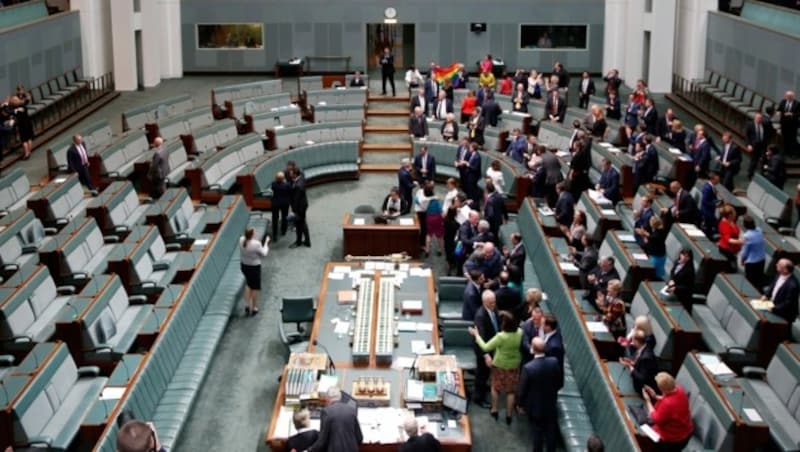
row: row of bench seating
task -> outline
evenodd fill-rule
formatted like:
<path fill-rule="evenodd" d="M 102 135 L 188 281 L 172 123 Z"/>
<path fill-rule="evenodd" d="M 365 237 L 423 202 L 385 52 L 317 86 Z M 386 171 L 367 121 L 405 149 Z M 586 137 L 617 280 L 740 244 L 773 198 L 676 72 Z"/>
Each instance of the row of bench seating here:
<path fill-rule="evenodd" d="M 4 217 L 16 211 L 24 208 L 27 200 L 32 194 L 30 181 L 22 169 L 16 168 L 0 179 L 0 218 Z"/>
<path fill-rule="evenodd" d="M 196 109 L 177 115 L 157 118 L 158 120 L 146 123 L 145 127 L 148 137 L 148 141 L 152 143 L 156 137 L 160 137 L 167 143 L 180 139 L 181 136 L 190 135 L 210 126 L 214 123 L 214 118 L 211 110 L 206 107 Z"/>
<path fill-rule="evenodd" d="M 288 149 L 308 144 L 336 141 L 357 141 L 363 139 L 365 121 L 353 120 L 355 121 L 343 121 L 320 123 L 307 123 L 288 127 L 281 124 L 270 129 L 266 129 L 267 145 L 268 150 Z"/>
<path fill-rule="evenodd" d="M 223 117 L 222 110 L 227 102 L 232 102 L 237 100 L 275 94 L 284 92 L 282 80 L 278 79 L 274 80 L 270 80 L 216 87 L 211 90 L 211 100 L 212 108 L 220 113 L 215 113 L 215 117 L 219 118 Z"/>
<path fill-rule="evenodd" d="M 193 106 L 193 100 L 190 95 L 185 94 L 135 108 L 126 111 L 122 113 L 122 130 L 127 131 L 133 129 L 142 129 L 148 124 L 156 123 L 160 120 L 169 118 L 183 114 L 192 110 Z"/>

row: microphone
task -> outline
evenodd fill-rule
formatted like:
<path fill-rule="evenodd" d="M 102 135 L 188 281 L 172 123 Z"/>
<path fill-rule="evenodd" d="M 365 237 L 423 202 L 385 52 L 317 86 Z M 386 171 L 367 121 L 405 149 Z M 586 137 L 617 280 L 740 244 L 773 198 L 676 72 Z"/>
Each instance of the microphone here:
<path fill-rule="evenodd" d="M 315 339 L 314 339 L 312 343 L 315 347 L 320 347 L 325 353 L 328 359 L 328 361 L 330 365 L 330 367 L 334 374 L 335 374 L 336 370 L 336 368 L 333 360 L 331 355 L 325 346 L 320 343 Z"/>
<path fill-rule="evenodd" d="M 410 377 L 414 377 L 412 378 L 417 379 L 417 376 L 416 363 L 420 355 L 419 354 L 415 354 L 415 356 L 413 362 L 412 362 L 409 374 L 410 374 Z"/>

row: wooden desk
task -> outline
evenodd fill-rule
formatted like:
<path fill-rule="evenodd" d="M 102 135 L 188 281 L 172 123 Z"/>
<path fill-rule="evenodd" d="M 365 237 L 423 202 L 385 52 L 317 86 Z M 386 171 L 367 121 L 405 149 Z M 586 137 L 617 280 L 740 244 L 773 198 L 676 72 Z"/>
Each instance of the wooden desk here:
<path fill-rule="evenodd" d="M 383 256 L 395 253 L 405 252 L 414 259 L 418 258 L 420 253 L 420 226 L 416 216 L 411 216 L 415 224 L 409 226 L 397 224 L 397 220 L 393 220 L 388 224 L 375 224 L 373 220 L 374 215 L 351 214 L 346 213 L 342 224 L 343 230 L 343 254 L 357 256 Z M 361 225 L 354 224 L 355 218 L 364 219 L 365 224 Z"/>
<path fill-rule="evenodd" d="M 397 370 L 376 359 L 374 337 L 371 347 L 371 355 L 368 363 L 353 364 L 349 334 L 337 335 L 331 326 L 331 320 L 335 318 L 355 320 L 349 316 L 351 311 L 350 306 L 337 303 L 339 290 L 348 290 L 353 286 L 349 276 L 339 279 L 330 277 L 335 268 L 349 267 L 353 270 L 365 269 L 366 263 L 338 263 L 328 262 L 325 267 L 318 297 L 318 304 L 311 333 L 311 344 L 317 341 L 325 346 L 335 364 L 340 387 L 348 393 L 353 382 L 360 377 L 369 376 L 378 377 L 390 382 L 390 408 L 403 408 L 405 404 L 403 396 L 409 370 Z M 411 340 L 423 340 L 439 353 L 439 342 L 433 276 L 413 276 L 409 275 L 403 283 L 395 289 L 395 300 L 397 304 L 408 299 L 423 300 L 423 313 L 405 318 L 396 311 L 394 321 L 432 322 L 432 331 L 399 332 L 393 354 L 393 360 L 401 356 L 411 357 Z M 286 403 L 285 385 L 280 383 L 265 439 L 266 444 L 274 451 L 283 451 L 290 432 L 277 424 L 282 409 Z M 459 418 L 457 429 L 437 430 L 444 451 L 465 452 L 471 451 L 471 433 L 469 419 L 466 415 Z M 399 441 L 391 441 L 384 444 L 361 444 L 359 451 L 396 451 L 399 446 Z M 464 396 L 463 374 L 459 369 L 460 391 Z M 373 309 L 372 331 L 377 324 L 377 309 Z M 374 279 L 377 287 L 382 277 L 377 270 Z M 285 381 L 288 369 L 284 368 L 281 381 Z M 309 351 L 315 352 L 315 346 L 309 345 Z M 411 268 L 419 268 L 419 264 L 411 264 Z M 359 409 L 368 409 L 362 405 Z"/>

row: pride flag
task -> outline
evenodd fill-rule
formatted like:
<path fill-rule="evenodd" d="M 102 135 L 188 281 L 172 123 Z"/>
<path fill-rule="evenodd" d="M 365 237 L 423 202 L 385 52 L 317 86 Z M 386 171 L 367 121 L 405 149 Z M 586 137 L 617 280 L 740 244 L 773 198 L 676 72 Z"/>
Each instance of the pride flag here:
<path fill-rule="evenodd" d="M 463 64 L 459 63 L 455 63 L 451 65 L 446 67 L 441 67 L 437 66 L 434 70 L 434 79 L 440 84 L 444 84 L 445 80 L 449 80 L 452 82 L 455 78 L 459 70 L 463 68 Z"/>

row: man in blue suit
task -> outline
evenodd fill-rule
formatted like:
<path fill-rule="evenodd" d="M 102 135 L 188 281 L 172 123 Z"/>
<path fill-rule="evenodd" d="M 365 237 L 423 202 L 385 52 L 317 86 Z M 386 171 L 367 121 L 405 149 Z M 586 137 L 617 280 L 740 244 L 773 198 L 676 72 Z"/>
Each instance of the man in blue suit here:
<path fill-rule="evenodd" d="M 741 151 L 732 141 L 732 136 L 731 132 L 727 131 L 722 134 L 722 147 L 720 151 L 720 156 L 716 158 L 720 166 L 721 177 L 723 186 L 731 191 L 734 189 L 734 178 L 739 172 L 741 167 L 742 157 Z"/>
<path fill-rule="evenodd" d="M 650 227 L 649 225 L 650 219 L 654 214 L 652 207 L 652 198 L 648 195 L 641 198 L 640 207 L 639 212 L 634 212 L 635 221 L 634 224 L 634 236 L 637 243 L 643 248 L 645 244 L 643 238 L 637 231 L 638 231 L 643 229 L 650 233 Z"/>
<path fill-rule="evenodd" d="M 615 205 L 620 199 L 620 176 L 618 171 L 611 164 L 610 160 L 603 158 L 602 162 L 603 166 L 603 170 L 599 182 L 596 187 L 596 190 L 600 191 L 605 197 Z"/>
<path fill-rule="evenodd" d="M 462 182 L 463 188 L 469 199 L 473 201 L 474 205 L 478 206 L 482 197 L 478 184 L 481 178 L 481 156 L 478 151 L 476 142 L 471 144 L 470 153 L 466 162 L 466 167 L 465 178 Z"/>
<path fill-rule="evenodd" d="M 528 146 L 525 136 L 521 134 L 519 128 L 514 128 L 512 131 L 512 138 L 507 148 L 506 153 L 507 156 L 520 163 L 525 163 L 525 156 Z"/>
<path fill-rule="evenodd" d="M 477 312 L 480 307 L 482 302 L 481 299 L 482 287 L 485 281 L 483 273 L 479 270 L 473 270 L 468 273 L 468 281 L 463 294 L 462 315 L 462 320 L 473 321 Z"/>
<path fill-rule="evenodd" d="M 697 177 L 706 178 L 708 175 L 711 158 L 711 143 L 707 140 L 705 129 L 700 129 L 697 133 L 696 143 L 694 149 L 693 148 L 694 154 L 693 158 L 695 165 L 695 172 Z"/>
<path fill-rule="evenodd" d="M 499 237 L 499 228 L 508 218 L 508 214 L 505 205 L 505 198 L 496 188 L 492 182 L 486 182 L 486 202 L 484 208 L 484 217 L 489 223 L 491 232 L 495 237 Z"/>
<path fill-rule="evenodd" d="M 436 163 L 434 157 L 428 153 L 428 149 L 427 145 L 422 145 L 419 152 L 414 158 L 413 165 L 416 175 L 415 173 L 418 182 L 423 185 L 425 181 L 431 181 L 435 180 L 436 172 Z"/>
<path fill-rule="evenodd" d="M 568 233 L 574 217 L 574 199 L 570 191 L 566 189 L 565 182 L 559 182 L 556 186 L 558 197 L 555 208 L 555 214 L 556 220 L 560 228 L 568 238 L 570 236 Z"/>
<path fill-rule="evenodd" d="M 556 359 L 545 355 L 545 341 L 537 335 L 531 342 L 533 359 L 522 368 L 521 377 L 517 399 L 518 411 L 527 414 L 530 423 L 534 452 L 543 452 L 545 448 L 549 452 L 556 452 L 557 422 L 557 398 L 558 392 L 563 386 L 563 374 Z"/>
<path fill-rule="evenodd" d="M 414 185 L 414 180 L 412 174 L 412 164 L 408 158 L 404 158 L 402 161 L 402 165 L 398 172 L 398 187 L 402 198 L 406 201 L 407 205 L 412 205 L 412 193 Z"/>
<path fill-rule="evenodd" d="M 433 78 L 433 74 L 429 74 L 429 76 L 426 80 L 424 88 L 425 97 L 429 105 L 435 103 L 438 97 L 439 91 L 439 86 L 437 81 Z"/>
<path fill-rule="evenodd" d="M 702 229 L 708 237 L 712 239 L 717 230 L 718 221 L 716 213 L 719 202 L 716 191 L 716 187 L 720 179 L 719 173 L 712 171 L 709 175 L 709 179 L 703 185 L 701 195 L 700 212 Z"/>
<path fill-rule="evenodd" d="M 545 345 L 544 352 L 546 356 L 556 358 L 559 364 L 560 369 L 563 371 L 564 356 L 565 352 L 562 336 L 558 327 L 558 323 L 555 317 L 551 314 L 544 315 L 543 323 L 544 339 Z"/>

